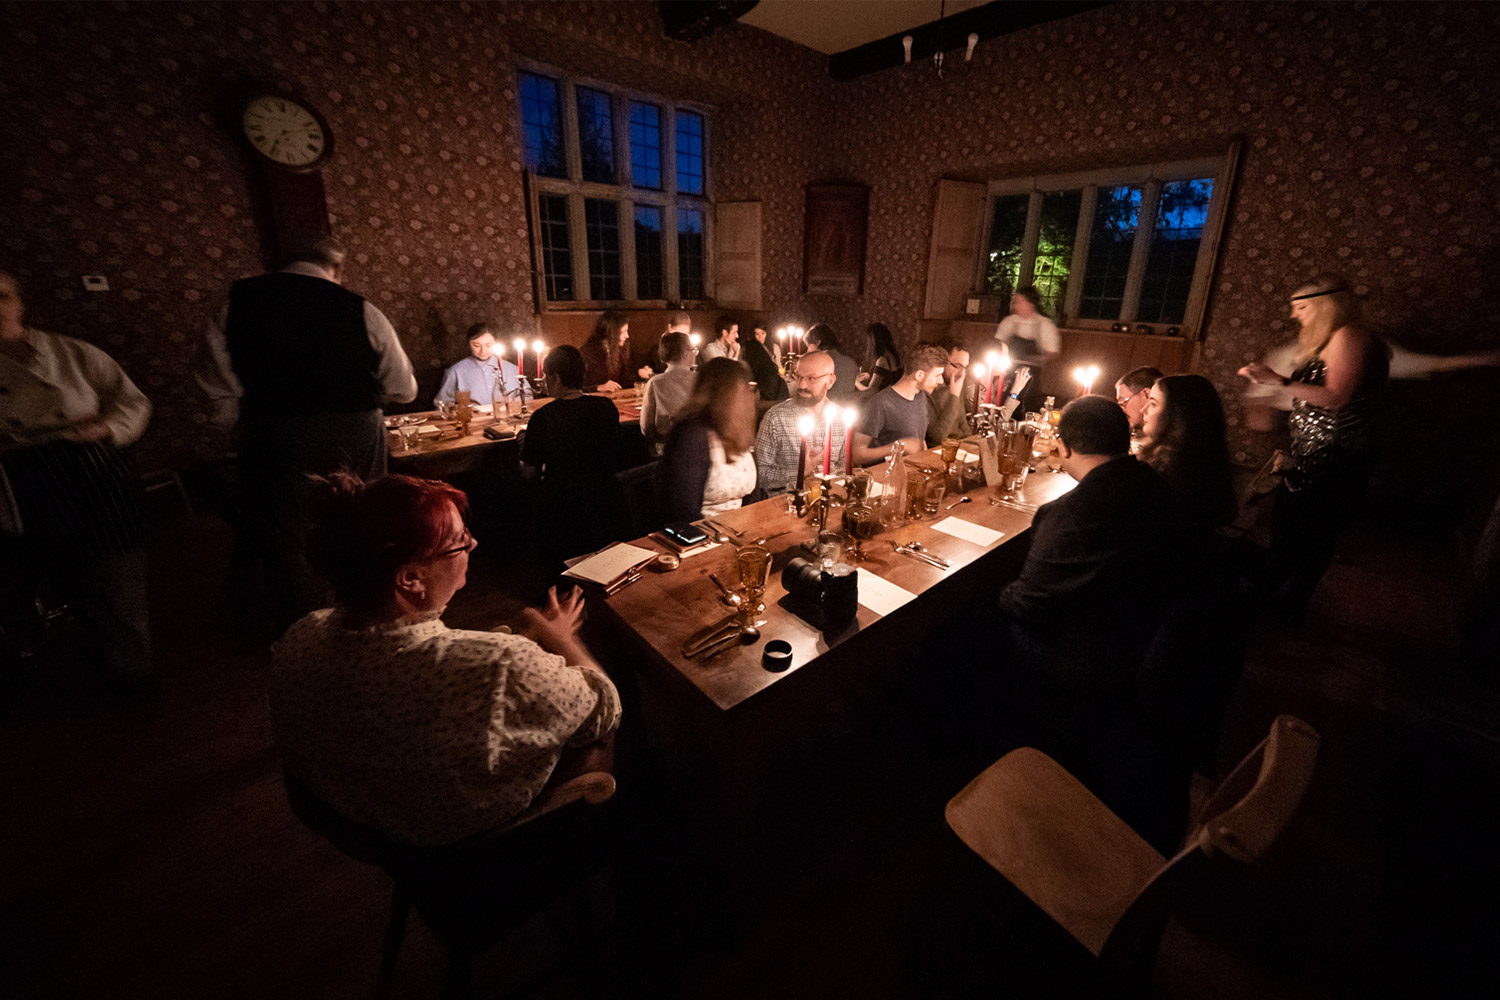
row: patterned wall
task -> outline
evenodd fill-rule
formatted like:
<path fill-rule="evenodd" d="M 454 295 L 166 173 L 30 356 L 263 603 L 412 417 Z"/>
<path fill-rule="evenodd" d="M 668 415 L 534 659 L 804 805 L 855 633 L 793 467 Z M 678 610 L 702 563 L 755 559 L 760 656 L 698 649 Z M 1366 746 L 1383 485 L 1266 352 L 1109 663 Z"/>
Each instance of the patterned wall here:
<path fill-rule="evenodd" d="M 1369 316 L 1381 332 L 1416 350 L 1445 351 L 1497 340 L 1491 319 L 1500 309 L 1495 232 L 1500 226 L 1500 133 L 1493 110 L 1500 98 L 1493 53 L 1500 49 L 1500 6 L 1481 4 L 1121 4 L 980 44 L 969 68 L 937 80 L 929 63 L 890 70 L 834 87 L 844 126 L 837 134 L 836 159 L 852 178 L 872 185 L 868 293 L 855 307 L 850 325 L 881 319 L 910 335 L 922 308 L 934 185 L 939 176 L 977 179 L 1221 153 L 1235 136 L 1244 139 L 1244 154 L 1211 298 L 1200 367 L 1231 400 L 1232 444 L 1243 460 L 1264 445 L 1239 427 L 1236 368 L 1292 334 L 1285 296 L 1306 277 L 1325 269 L 1344 271 L 1368 297 Z"/>
<path fill-rule="evenodd" d="M 481 317 L 530 332 L 535 326 L 513 77 L 515 53 L 673 97 L 700 100 L 715 107 L 716 164 L 725 163 L 721 193 L 767 198 L 774 220 L 767 229 L 800 247 L 800 191 L 818 157 L 812 150 L 786 156 L 786 127 L 803 136 L 825 131 L 822 62 L 813 52 L 738 25 L 696 46 L 666 40 L 654 4 L 258 3 L 194 4 L 5 4 L 0 13 L 0 194 L 0 265 L 23 279 L 32 324 L 97 342 L 115 356 L 158 407 L 139 456 L 143 466 L 184 462 L 218 448 L 192 374 L 200 360 L 201 332 L 231 280 L 263 270 L 263 251 L 248 164 L 219 108 L 236 83 L 250 79 L 284 85 L 306 96 L 327 116 L 336 139 L 336 155 L 324 174 L 333 229 L 352 249 L 345 282 L 380 306 L 393 321 L 429 395 L 442 366 L 466 351 L 461 332 Z M 767 268 L 777 284 L 792 284 L 801 253 Z M 86 294 L 82 274 L 105 274 L 112 291 Z M 717 127 L 727 121 L 744 123 L 739 132 Z"/>
<path fill-rule="evenodd" d="M 514 58 L 521 54 L 579 73 L 713 106 L 711 183 L 718 198 L 763 200 L 765 306 L 772 319 L 825 320 L 848 332 L 879 318 L 911 340 L 923 302 L 934 182 L 940 176 L 979 178 L 1216 153 L 1238 136 L 1246 148 L 1211 299 L 1201 368 L 1228 391 L 1236 367 L 1291 331 L 1283 299 L 1304 274 L 1337 267 L 1357 280 L 1381 329 L 1411 346 L 1442 351 L 1490 338 L 1500 285 L 1493 280 L 1500 166 L 1493 53 L 1500 41 L 1500 7 L 1481 4 L 1120 4 L 981 44 L 970 67 L 937 81 L 928 62 L 834 84 L 816 53 L 738 24 L 692 46 L 664 39 L 654 3 L 375 3 L 4 4 L 0 16 L 0 265 L 21 274 L 35 324 L 99 342 L 118 358 L 158 406 L 142 464 L 182 461 L 212 444 L 192 377 L 202 326 L 230 281 L 263 267 L 246 161 L 216 109 L 232 83 L 250 78 L 282 83 L 307 95 L 329 119 L 339 146 L 325 177 L 336 230 L 352 247 L 348 283 L 391 315 L 428 389 L 441 366 L 462 350 L 461 330 L 481 316 L 527 330 L 534 326 L 513 81 Z M 803 185 L 855 181 L 872 187 L 866 294 L 855 299 L 801 294 Z M 78 275 L 106 274 L 111 293 L 84 293 Z M 1234 430 L 1237 451 L 1253 449 L 1249 435 Z"/>

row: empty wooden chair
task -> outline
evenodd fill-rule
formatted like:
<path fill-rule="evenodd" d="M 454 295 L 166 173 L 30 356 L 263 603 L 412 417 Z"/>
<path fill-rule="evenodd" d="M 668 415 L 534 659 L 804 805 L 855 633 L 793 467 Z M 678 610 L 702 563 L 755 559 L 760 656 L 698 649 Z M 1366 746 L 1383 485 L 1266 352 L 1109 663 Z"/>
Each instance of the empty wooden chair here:
<path fill-rule="evenodd" d="M 946 805 L 947 822 L 963 841 L 1099 959 L 1101 974 L 1114 985 L 1138 985 L 1149 971 L 1172 903 L 1180 891 L 1220 858 L 1247 865 L 1259 859 L 1289 823 L 1310 782 L 1320 738 L 1304 721 L 1283 714 L 1273 722 L 1269 735 L 1237 767 L 1205 803 L 1180 851 L 1169 860 L 1157 852 L 1056 762 L 1034 748 L 1015 749 L 984 771 Z"/>

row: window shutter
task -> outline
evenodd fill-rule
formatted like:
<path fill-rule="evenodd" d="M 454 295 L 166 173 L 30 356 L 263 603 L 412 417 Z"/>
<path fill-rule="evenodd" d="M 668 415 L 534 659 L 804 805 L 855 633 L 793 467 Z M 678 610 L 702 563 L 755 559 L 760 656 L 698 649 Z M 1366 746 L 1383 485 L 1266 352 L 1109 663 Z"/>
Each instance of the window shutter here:
<path fill-rule="evenodd" d="M 715 207 L 714 248 L 714 278 L 716 285 L 716 301 L 719 306 L 759 310 L 762 306 L 762 269 L 761 250 L 762 234 L 761 201 L 719 202 Z"/>
<path fill-rule="evenodd" d="M 987 188 L 985 184 L 939 179 L 937 186 L 924 314 L 927 319 L 963 317 L 966 296 L 973 288 L 974 277 L 977 272 Z"/>

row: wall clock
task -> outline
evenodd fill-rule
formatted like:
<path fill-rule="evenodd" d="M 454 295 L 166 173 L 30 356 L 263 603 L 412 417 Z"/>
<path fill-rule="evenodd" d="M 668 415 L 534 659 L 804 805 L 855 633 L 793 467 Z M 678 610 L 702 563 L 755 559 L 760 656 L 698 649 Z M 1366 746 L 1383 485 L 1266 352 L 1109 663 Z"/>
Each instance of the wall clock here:
<path fill-rule="evenodd" d="M 319 169 L 331 156 L 334 138 L 326 122 L 316 110 L 297 100 L 280 95 L 262 94 L 251 97 L 245 102 L 241 118 L 241 127 L 246 140 L 256 155 L 275 167 L 301 172 Z"/>

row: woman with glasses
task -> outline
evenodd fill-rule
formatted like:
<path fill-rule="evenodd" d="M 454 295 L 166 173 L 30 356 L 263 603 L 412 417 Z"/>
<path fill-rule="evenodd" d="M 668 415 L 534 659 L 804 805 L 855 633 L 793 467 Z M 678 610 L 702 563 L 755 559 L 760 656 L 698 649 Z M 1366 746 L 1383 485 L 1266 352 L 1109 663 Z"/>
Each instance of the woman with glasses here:
<path fill-rule="evenodd" d="M 544 608 L 525 610 L 520 635 L 450 629 L 440 619 L 449 601 L 465 584 L 470 554 L 477 544 L 467 529 L 465 493 L 441 482 L 391 474 L 368 484 L 349 474 L 335 474 L 314 483 L 306 548 L 309 564 L 333 588 L 334 604 L 296 622 L 273 648 L 270 700 L 274 735 L 290 772 L 345 818 L 376 827 L 400 843 L 444 845 L 499 827 L 523 811 L 575 749 L 607 738 L 620 720 L 617 691 L 578 636 L 584 604 L 577 591 L 560 601 L 554 587 Z"/>

